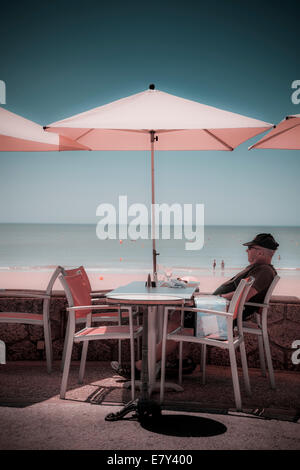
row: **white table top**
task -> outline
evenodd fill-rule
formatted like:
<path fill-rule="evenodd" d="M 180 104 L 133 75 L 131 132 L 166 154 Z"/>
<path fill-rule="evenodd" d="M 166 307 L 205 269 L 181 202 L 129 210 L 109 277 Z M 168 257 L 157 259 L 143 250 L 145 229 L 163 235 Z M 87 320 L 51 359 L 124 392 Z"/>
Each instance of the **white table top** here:
<path fill-rule="evenodd" d="M 190 300 L 195 292 L 196 287 L 177 288 L 163 287 L 146 287 L 145 282 L 138 281 L 132 282 L 124 286 L 121 286 L 106 294 L 107 299 L 124 301 L 129 302 L 128 301 L 146 303 L 166 303 L 179 302 L 183 300 Z"/>

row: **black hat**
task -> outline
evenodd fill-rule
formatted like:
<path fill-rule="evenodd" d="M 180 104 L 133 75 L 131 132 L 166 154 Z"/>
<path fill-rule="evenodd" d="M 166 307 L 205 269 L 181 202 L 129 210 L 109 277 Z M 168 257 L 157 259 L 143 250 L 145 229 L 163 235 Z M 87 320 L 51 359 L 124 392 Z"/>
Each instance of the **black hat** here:
<path fill-rule="evenodd" d="M 256 245 L 273 250 L 276 250 L 279 245 L 271 234 L 264 233 L 260 233 L 262 234 L 258 234 L 252 241 L 242 244 L 245 246 L 251 246 Z"/>

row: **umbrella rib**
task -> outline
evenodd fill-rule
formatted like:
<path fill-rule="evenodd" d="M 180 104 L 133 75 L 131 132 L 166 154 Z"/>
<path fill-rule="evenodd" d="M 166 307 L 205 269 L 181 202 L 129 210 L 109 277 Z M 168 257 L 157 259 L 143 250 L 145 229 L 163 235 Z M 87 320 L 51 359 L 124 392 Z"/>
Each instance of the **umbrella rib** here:
<path fill-rule="evenodd" d="M 228 150 L 233 151 L 234 149 L 234 148 L 230 146 L 225 142 L 221 139 L 215 135 L 210 131 L 206 129 L 203 129 L 203 131 L 210 135 L 212 137 L 220 143 L 226 147 L 227 147 Z"/>
<path fill-rule="evenodd" d="M 96 129 L 92 128 L 90 129 L 89 129 L 86 131 L 81 135 L 74 140 L 79 141 L 79 139 L 80 139 L 85 136 L 89 133 L 93 131 L 94 130 Z"/>
<path fill-rule="evenodd" d="M 281 130 L 277 133 L 270 136 L 267 136 L 259 142 L 262 143 L 260 144 L 265 143 L 271 139 L 277 137 L 282 134 L 291 130 L 292 129 L 293 129 L 300 125 L 300 121 L 299 123 L 297 123 L 293 126 L 290 127 L 286 129 Z M 255 148 L 258 143 L 257 141 L 257 144 L 254 144 L 248 149 Z M 275 126 L 274 126 L 275 128 L 277 127 Z"/>

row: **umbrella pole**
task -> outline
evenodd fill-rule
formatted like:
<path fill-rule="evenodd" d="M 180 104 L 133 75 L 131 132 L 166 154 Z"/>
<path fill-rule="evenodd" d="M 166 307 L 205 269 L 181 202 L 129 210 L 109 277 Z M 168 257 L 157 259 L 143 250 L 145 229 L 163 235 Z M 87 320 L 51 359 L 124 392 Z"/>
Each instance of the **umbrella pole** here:
<path fill-rule="evenodd" d="M 152 245 L 153 267 L 153 278 L 154 282 L 157 282 L 157 272 L 156 257 L 158 254 L 156 251 L 156 243 L 155 234 L 156 230 L 155 223 L 155 207 L 154 209 L 155 201 L 155 186 L 154 163 L 154 142 L 158 140 L 158 136 L 155 136 L 155 131 L 150 131 L 151 149 L 151 182 L 152 202 L 152 206 L 151 204 L 152 212 L 151 227 L 152 241 Z"/>

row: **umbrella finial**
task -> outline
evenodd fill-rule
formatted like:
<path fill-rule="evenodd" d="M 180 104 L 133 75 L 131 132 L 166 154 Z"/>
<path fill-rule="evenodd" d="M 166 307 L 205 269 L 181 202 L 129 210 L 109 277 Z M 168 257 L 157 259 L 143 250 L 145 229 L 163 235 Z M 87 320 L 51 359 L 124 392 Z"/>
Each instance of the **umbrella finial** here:
<path fill-rule="evenodd" d="M 154 90 L 155 88 L 155 84 L 150 84 L 149 87 L 150 90 Z"/>

